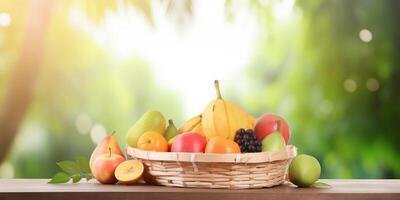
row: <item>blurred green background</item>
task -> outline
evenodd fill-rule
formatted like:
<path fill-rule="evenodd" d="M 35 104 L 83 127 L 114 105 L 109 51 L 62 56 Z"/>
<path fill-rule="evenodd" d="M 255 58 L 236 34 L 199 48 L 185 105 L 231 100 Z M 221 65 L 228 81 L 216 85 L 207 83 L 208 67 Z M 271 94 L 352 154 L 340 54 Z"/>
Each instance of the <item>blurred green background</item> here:
<path fill-rule="evenodd" d="M 126 145 L 125 132 L 147 110 L 158 110 L 179 124 L 202 111 L 215 94 L 212 83 L 214 79 L 219 79 L 224 97 L 241 105 L 250 113 L 256 116 L 271 112 L 287 117 L 292 133 L 291 143 L 297 145 L 299 152 L 315 155 L 323 166 L 322 178 L 400 178 L 400 135 L 398 130 L 400 119 L 400 11 L 400 1 L 394 0 L 278 0 L 242 1 L 236 0 L 194 1 L 88 0 L 9 0 L 0 2 L 0 178 L 49 178 L 57 171 L 56 162 L 82 155 L 88 157 L 98 141 L 114 129 L 122 147 Z"/>

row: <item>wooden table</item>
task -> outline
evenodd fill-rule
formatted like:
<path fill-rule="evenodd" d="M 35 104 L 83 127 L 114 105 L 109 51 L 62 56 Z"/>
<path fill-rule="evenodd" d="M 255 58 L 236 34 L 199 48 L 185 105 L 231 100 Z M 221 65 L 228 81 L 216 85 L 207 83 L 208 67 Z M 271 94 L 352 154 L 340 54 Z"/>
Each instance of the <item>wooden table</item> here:
<path fill-rule="evenodd" d="M 288 184 L 282 185 L 274 188 L 239 190 L 215 189 L 212 190 L 208 189 L 172 188 L 171 187 L 153 186 L 142 184 L 133 186 L 115 185 L 103 185 L 99 184 L 94 181 L 88 183 L 84 181 L 78 184 L 61 184 L 57 185 L 47 184 L 47 180 L 43 179 L 0 179 L 0 200 L 25 199 L 37 200 L 46 199 L 101 200 L 116 200 L 120 199 L 149 200 L 155 200 L 159 199 L 166 200 L 212 200 L 216 199 L 229 200 L 265 200 L 269 199 L 276 200 L 284 200 L 331 199 L 400 199 L 400 179 L 394 180 L 321 180 L 333 186 L 328 189 L 296 188 Z"/>

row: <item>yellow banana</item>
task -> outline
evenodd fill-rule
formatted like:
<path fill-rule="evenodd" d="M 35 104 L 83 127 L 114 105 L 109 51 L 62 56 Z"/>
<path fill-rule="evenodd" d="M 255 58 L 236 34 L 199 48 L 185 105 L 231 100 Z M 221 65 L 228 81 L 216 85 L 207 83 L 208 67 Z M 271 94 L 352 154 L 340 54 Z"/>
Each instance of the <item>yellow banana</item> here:
<path fill-rule="evenodd" d="M 195 115 L 197 116 L 193 117 L 187 121 L 178 129 L 179 133 L 188 132 L 192 131 L 195 128 L 199 125 L 200 125 L 202 120 L 202 116 L 200 115 Z"/>
<path fill-rule="evenodd" d="M 203 132 L 201 123 L 199 123 L 199 124 L 195 126 L 192 130 L 192 132 L 196 132 L 201 134 L 204 135 Z"/>
<path fill-rule="evenodd" d="M 225 138 L 234 139 L 237 130 L 241 128 L 250 129 L 248 128 L 253 128 L 250 123 L 250 121 L 247 113 L 239 106 L 230 101 L 222 99 L 217 79 L 214 84 L 216 89 L 217 95 L 217 99 L 210 102 L 205 109 L 202 115 L 201 125 L 202 125 L 204 135 L 209 139 L 215 136 L 221 136 Z"/>

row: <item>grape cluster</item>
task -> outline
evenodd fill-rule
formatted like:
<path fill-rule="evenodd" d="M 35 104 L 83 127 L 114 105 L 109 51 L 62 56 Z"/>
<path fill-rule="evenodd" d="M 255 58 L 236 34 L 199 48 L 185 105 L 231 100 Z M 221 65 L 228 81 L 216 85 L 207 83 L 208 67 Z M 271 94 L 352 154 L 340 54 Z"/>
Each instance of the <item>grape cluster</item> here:
<path fill-rule="evenodd" d="M 256 135 L 252 129 L 248 129 L 246 130 L 242 128 L 236 132 L 235 141 L 239 146 L 241 151 L 241 153 L 245 153 L 260 152 L 262 151 L 262 145 L 261 143 L 256 136 Z"/>

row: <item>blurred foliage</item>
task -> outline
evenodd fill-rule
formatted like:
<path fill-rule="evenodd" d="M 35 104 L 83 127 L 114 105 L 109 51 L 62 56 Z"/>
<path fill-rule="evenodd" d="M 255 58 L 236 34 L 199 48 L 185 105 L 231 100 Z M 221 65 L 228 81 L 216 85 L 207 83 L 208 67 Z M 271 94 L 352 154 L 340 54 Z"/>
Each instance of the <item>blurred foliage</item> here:
<path fill-rule="evenodd" d="M 396 90 L 400 85 L 399 50 L 400 30 L 398 25 L 400 1 L 350 1 L 322 0 L 320 1 L 298 1 L 292 15 L 292 19 L 286 23 L 274 18 L 270 5 L 264 5 L 257 1 L 247 6 L 257 14 L 265 34 L 261 38 L 253 62 L 248 69 L 248 73 L 257 89 L 263 91 L 261 99 L 255 90 L 252 97 L 247 97 L 253 111 L 260 115 L 265 110 L 281 114 L 287 117 L 293 133 L 292 143 L 299 147 L 299 152 L 315 155 L 322 162 L 323 170 L 322 176 L 326 178 L 389 178 L 400 177 L 399 144 L 400 137 L 396 130 L 400 117 L 400 95 Z M 368 43 L 361 41 L 359 34 L 363 28 L 373 33 L 373 39 Z M 346 89 L 346 80 L 356 84 L 355 92 L 350 88 Z M 375 80 L 379 83 L 379 89 L 374 91 Z M 367 86 L 369 80 L 373 86 Z"/>
<path fill-rule="evenodd" d="M 142 113 L 150 109 L 163 110 L 166 117 L 178 117 L 183 115 L 179 101 L 172 92 L 162 88 L 156 81 L 147 62 L 142 59 L 134 57 L 128 60 L 118 62 L 87 35 L 72 28 L 68 20 L 68 6 L 59 9 L 67 9 L 54 13 L 47 35 L 46 49 L 45 56 L 34 101 L 16 140 L 17 145 L 12 150 L 9 161 L 15 166 L 15 177 L 49 177 L 57 171 L 55 163 L 60 160 L 73 159 L 78 155 L 89 156 L 95 145 L 88 134 L 83 135 L 78 133 L 76 127 L 76 117 L 82 114 L 90 116 L 92 125 L 99 125 L 106 128 L 107 133 L 116 130 L 121 146 L 125 146 L 125 132 Z M 21 16 L 13 19 L 12 27 L 2 30 L 10 32 L 4 33 L 7 43 L 16 42 L 4 48 L 3 59 L 11 61 L 5 66 L 11 66 L 18 57 L 20 34 L 17 30 L 23 29 L 23 21 L 27 16 Z M 25 13 L 22 6 L 7 10 L 12 16 L 17 16 L 16 13 Z M 0 73 L 4 79 L 7 75 L 7 71 Z M 5 58 L 7 54 L 13 54 L 12 58 Z M 43 170 L 43 166 L 47 166 L 50 170 Z M 97 23 L 99 19 L 95 17 L 93 21 Z M 27 2 L 23 0 L 22 5 L 26 6 Z M 7 7 L 14 4 L 1 6 Z M 163 101 L 157 101 L 162 97 Z M 19 33 L 14 35 L 13 31 Z"/>
<path fill-rule="evenodd" d="M 400 29 L 398 25 L 400 2 L 396 0 L 377 1 L 373 0 L 316 0 L 296 1 L 289 20 L 282 19 L 272 14 L 276 5 L 286 1 L 226 1 L 226 18 L 234 22 L 237 7 L 254 15 L 260 26 L 261 32 L 252 60 L 246 68 L 246 96 L 229 87 L 227 97 L 242 104 L 253 114 L 259 116 L 266 111 L 280 114 L 288 119 L 293 135 L 291 142 L 299 148 L 299 152 L 315 155 L 321 162 L 323 170 L 323 178 L 400 178 L 400 147 L 397 143 L 400 139 L 396 129 L 400 118 L 400 93 L 396 92 L 400 84 L 400 48 Z M 84 4 L 79 1 L 55 1 L 55 11 L 48 31 L 45 56 L 35 97 L 17 138 L 7 161 L 15 167 L 15 177 L 49 177 L 57 171 L 56 161 L 73 159 L 78 155 L 89 156 L 94 146 L 89 134 L 79 134 L 76 125 L 77 115 L 90 116 L 91 125 L 100 125 L 110 132 L 115 129 L 121 146 L 125 145 L 125 132 L 142 113 L 150 109 L 163 111 L 166 117 L 183 121 L 184 111 L 177 95 L 158 84 L 147 61 L 135 55 L 128 60 L 118 61 L 87 35 L 73 28 L 68 21 L 69 9 L 77 7 L 84 10 L 90 20 L 101 24 L 107 12 L 118 12 L 118 5 L 113 1 L 88 1 Z M 26 1 L 0 1 L 0 10 L 14 16 L 11 27 L 0 29 L 0 36 L 4 38 L 0 48 L 0 56 L 6 67 L 0 69 L 0 96 L 2 92 L 9 68 L 18 59 L 23 27 L 26 20 Z M 150 25 L 154 26 L 151 1 L 125 0 L 123 6 L 132 6 L 141 13 Z M 360 40 L 359 32 L 365 28 L 372 32 L 374 38 L 367 43 Z M 365 86 L 371 78 L 379 83 L 379 89 L 373 92 Z M 356 84 L 355 92 L 346 88 L 346 80 Z M 177 12 L 170 7 L 174 1 L 166 1 L 169 12 Z M 192 3 L 187 3 L 187 12 L 192 13 Z"/>

